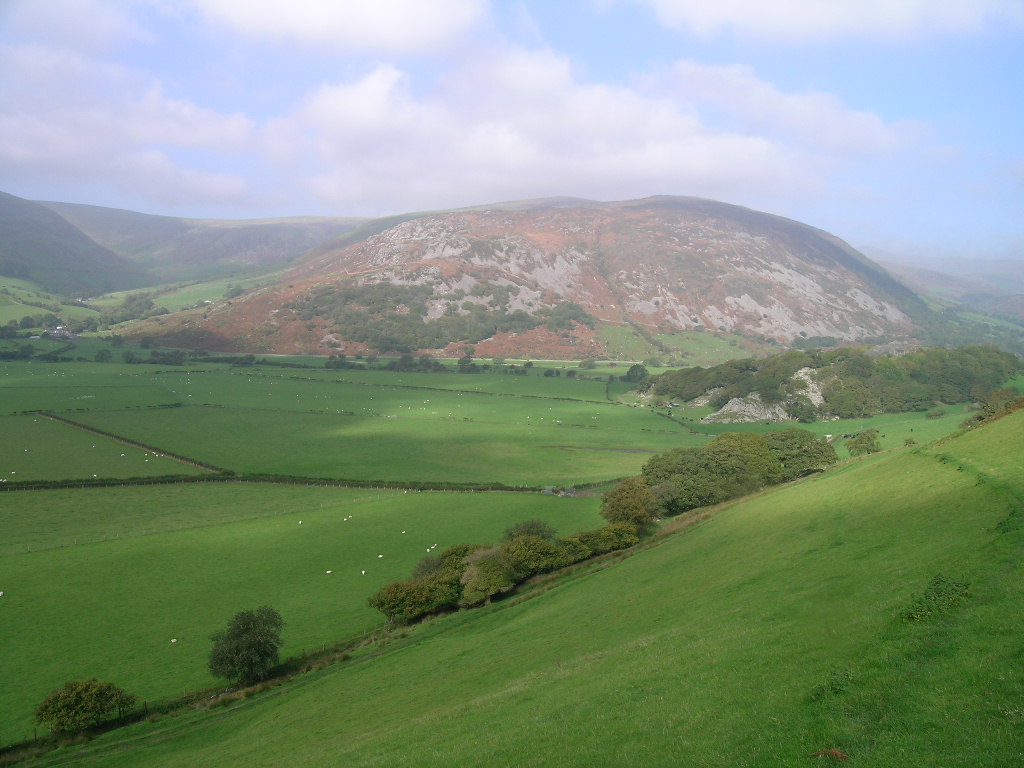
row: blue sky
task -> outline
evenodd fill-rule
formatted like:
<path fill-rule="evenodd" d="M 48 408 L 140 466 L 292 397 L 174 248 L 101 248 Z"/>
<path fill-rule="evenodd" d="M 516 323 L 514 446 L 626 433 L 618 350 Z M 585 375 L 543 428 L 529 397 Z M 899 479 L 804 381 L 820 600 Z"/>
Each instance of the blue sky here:
<path fill-rule="evenodd" d="M 242 218 L 314 214 L 370 216 L 560 195 L 611 201 L 665 194 L 705 196 L 803 220 L 854 243 L 917 258 L 1024 257 L 1024 0 L 504 0 L 33 0 L 0 0 L 0 190 L 26 198 L 87 203 L 176 216 Z"/>

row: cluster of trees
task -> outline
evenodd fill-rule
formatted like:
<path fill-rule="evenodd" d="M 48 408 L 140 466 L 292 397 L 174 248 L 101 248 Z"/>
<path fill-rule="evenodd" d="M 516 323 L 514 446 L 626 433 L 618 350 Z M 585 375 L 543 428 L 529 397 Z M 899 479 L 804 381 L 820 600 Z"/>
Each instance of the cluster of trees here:
<path fill-rule="evenodd" d="M 408 580 L 390 582 L 369 598 L 368 604 L 382 612 L 393 623 L 409 623 L 431 614 L 484 604 L 533 576 L 561 568 L 604 553 L 633 546 L 652 528 L 656 518 L 723 501 L 768 485 L 784 482 L 834 464 L 838 460 L 833 446 L 804 429 L 794 428 L 764 434 L 726 433 L 700 448 L 681 448 L 653 457 L 644 465 L 641 475 L 624 479 L 603 497 L 601 514 L 609 523 L 603 527 L 561 538 L 543 521 L 527 521 L 508 529 L 498 545 L 456 545 L 435 556 L 425 557 Z"/>
<path fill-rule="evenodd" d="M 792 428 L 760 434 L 747 432 L 724 433 L 701 447 L 682 447 L 651 458 L 644 465 L 639 479 L 650 492 L 655 512 L 660 515 L 676 515 L 698 507 L 714 504 L 813 472 L 822 470 L 838 461 L 833 445 L 804 429 Z"/>
<path fill-rule="evenodd" d="M 509 528 L 498 545 L 456 545 L 435 556 L 428 556 L 419 563 L 410 579 L 388 583 L 369 598 L 368 605 L 381 611 L 392 623 L 410 623 L 431 614 L 481 605 L 509 591 L 532 576 L 552 571 L 598 555 L 632 546 L 638 542 L 642 528 L 627 521 L 610 521 L 607 526 L 561 538 L 544 521 L 530 520 Z"/>
<path fill-rule="evenodd" d="M 937 404 L 952 404 L 977 400 L 1009 379 L 1020 370 L 1020 361 L 1013 355 L 989 347 L 970 346 L 957 349 L 924 349 L 898 357 L 871 356 L 862 348 L 805 351 L 793 350 L 759 360 L 741 359 L 708 368 L 686 368 L 646 379 L 646 388 L 658 397 L 689 400 L 711 392 L 710 405 L 718 409 L 734 397 L 746 397 L 756 391 L 767 404 L 783 404 L 798 420 L 811 421 L 819 417 L 853 418 L 883 412 L 927 411 Z M 821 385 L 825 403 L 816 409 L 805 394 L 806 382 L 793 375 L 802 368 L 810 368 Z"/>
<path fill-rule="evenodd" d="M 332 325 L 347 340 L 366 344 L 381 352 L 391 351 L 405 353 L 417 349 L 438 349 L 452 342 L 475 343 L 501 332 L 525 332 L 543 325 L 555 331 L 571 330 L 578 323 L 592 326 L 595 321 L 579 304 L 562 302 L 552 307 L 542 307 L 532 314 L 520 309 L 510 310 L 511 287 L 480 283 L 468 294 L 460 290 L 452 295 L 440 317 L 430 317 L 430 304 L 438 299 L 432 285 L 396 285 L 380 283 L 366 285 L 347 285 L 321 288 L 287 305 L 307 322 L 318 318 Z"/>

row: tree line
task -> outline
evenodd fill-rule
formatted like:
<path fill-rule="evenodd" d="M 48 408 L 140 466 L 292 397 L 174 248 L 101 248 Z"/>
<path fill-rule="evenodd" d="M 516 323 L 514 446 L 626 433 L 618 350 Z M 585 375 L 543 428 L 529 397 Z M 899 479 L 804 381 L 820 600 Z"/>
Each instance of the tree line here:
<path fill-rule="evenodd" d="M 1013 355 L 990 347 L 968 346 L 956 349 L 927 348 L 896 357 L 873 356 L 864 348 L 849 347 L 831 350 L 789 351 L 758 360 L 740 359 L 707 368 L 686 368 L 650 377 L 641 386 L 657 397 L 687 401 L 708 394 L 711 407 L 720 408 L 733 398 L 744 398 L 756 392 L 767 404 L 783 404 L 789 413 L 799 420 L 809 422 L 821 418 L 857 418 L 867 415 L 890 412 L 926 411 L 940 404 L 954 404 L 978 400 L 1021 371 L 1021 362 Z M 806 393 L 807 382 L 794 374 L 807 367 L 820 386 L 824 404 L 815 407 Z"/>

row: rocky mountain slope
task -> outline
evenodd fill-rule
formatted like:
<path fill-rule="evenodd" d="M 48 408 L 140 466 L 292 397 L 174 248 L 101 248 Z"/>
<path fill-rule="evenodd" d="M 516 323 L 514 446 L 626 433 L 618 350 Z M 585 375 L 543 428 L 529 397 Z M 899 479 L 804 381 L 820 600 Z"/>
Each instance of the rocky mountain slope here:
<path fill-rule="evenodd" d="M 162 317 L 137 331 L 173 343 L 217 349 L 290 353 L 299 352 L 456 350 L 464 343 L 475 344 L 477 355 L 524 354 L 572 358 L 603 353 L 602 325 L 614 324 L 652 335 L 698 330 L 730 332 L 788 344 L 802 338 L 827 337 L 846 342 L 913 335 L 915 315 L 927 310 L 915 294 L 841 240 L 805 224 L 727 204 L 694 198 L 658 197 L 613 204 L 566 200 L 547 205 L 498 206 L 397 219 L 395 225 L 361 238 L 349 235 L 311 251 L 273 285 L 196 313 Z"/>

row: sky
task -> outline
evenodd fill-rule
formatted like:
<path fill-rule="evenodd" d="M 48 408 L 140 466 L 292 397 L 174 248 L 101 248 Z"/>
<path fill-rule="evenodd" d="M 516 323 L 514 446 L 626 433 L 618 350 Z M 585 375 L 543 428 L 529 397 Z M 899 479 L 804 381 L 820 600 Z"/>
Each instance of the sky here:
<path fill-rule="evenodd" d="M 661 195 L 697 195 L 787 216 L 906 260 L 1024 257 L 1024 0 L 319 0 L 0 0 L 0 191 L 35 200 L 58 200 L 195 218 L 256 218 L 303 215 L 374 216 L 554 196 L 610 201 Z"/>

